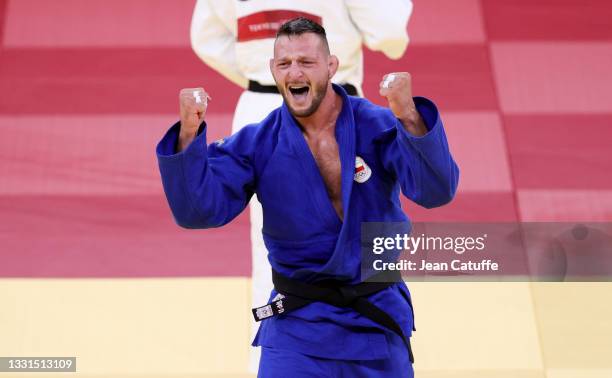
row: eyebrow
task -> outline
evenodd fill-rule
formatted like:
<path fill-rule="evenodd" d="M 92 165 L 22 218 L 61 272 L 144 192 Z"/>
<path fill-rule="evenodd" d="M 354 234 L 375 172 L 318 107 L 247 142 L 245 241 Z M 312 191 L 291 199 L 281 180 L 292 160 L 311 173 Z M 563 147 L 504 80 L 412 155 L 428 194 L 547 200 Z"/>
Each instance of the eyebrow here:
<path fill-rule="evenodd" d="M 292 57 L 284 56 L 278 58 L 274 58 L 275 61 L 280 61 L 295 60 L 293 59 L 300 61 L 317 61 L 317 58 L 319 57 L 313 56 L 306 56 L 302 55 L 295 58 Z"/>

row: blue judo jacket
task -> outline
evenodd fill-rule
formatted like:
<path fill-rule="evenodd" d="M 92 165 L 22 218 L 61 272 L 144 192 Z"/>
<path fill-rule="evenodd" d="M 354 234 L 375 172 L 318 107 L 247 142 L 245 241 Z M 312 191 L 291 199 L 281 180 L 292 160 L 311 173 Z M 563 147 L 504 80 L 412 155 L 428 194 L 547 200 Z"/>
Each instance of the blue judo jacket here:
<path fill-rule="evenodd" d="M 285 104 L 273 111 L 260 123 L 249 125 L 230 137 L 207 145 L 205 123 L 199 134 L 185 150 L 176 153 L 180 124 L 173 125 L 157 146 L 157 154 L 164 190 L 176 222 L 185 228 L 206 228 L 219 227 L 231 221 L 246 207 L 252 195 L 256 194 L 263 207 L 263 236 L 272 268 L 288 277 L 310 282 L 331 278 L 352 283 L 360 282 L 361 255 L 360 230 L 361 222 L 409 222 L 401 208 L 399 192 L 420 205 L 429 208 L 444 205 L 453 198 L 458 184 L 459 170 L 450 153 L 442 122 L 434 102 L 415 96 L 416 107 L 427 125 L 428 133 L 420 138 L 407 132 L 389 109 L 375 105 L 365 99 L 349 96 L 341 87 L 333 85 L 334 90 L 342 97 L 343 105 L 337 120 L 335 132 L 340 154 L 343 220 L 338 217 L 330 200 L 322 177 L 299 126 Z M 397 337 L 393 332 L 348 308 L 339 308 L 319 301 L 292 312 L 264 320 L 254 341 L 254 346 L 268 346 L 325 358 L 370 360 L 389 357 L 387 337 Z M 406 336 L 410 336 L 414 327 L 414 318 L 406 285 L 402 281 L 370 296 L 368 300 L 390 314 L 402 328 Z M 356 157 L 361 157 L 372 173 L 368 179 L 355 181 Z M 270 299 L 278 294 L 273 290 Z"/>

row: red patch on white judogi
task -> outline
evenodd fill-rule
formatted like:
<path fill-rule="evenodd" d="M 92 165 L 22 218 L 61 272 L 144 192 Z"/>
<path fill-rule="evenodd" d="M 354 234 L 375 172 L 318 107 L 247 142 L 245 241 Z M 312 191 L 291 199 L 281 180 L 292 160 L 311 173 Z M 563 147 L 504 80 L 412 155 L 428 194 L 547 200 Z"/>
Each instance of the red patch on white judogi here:
<path fill-rule="evenodd" d="M 322 25 L 322 17 L 305 12 L 290 10 L 270 10 L 255 13 L 242 17 L 238 19 L 237 38 L 238 42 L 243 42 L 253 40 L 269 38 L 274 38 L 278 30 L 282 24 L 294 18 L 301 17 L 305 17 Z"/>

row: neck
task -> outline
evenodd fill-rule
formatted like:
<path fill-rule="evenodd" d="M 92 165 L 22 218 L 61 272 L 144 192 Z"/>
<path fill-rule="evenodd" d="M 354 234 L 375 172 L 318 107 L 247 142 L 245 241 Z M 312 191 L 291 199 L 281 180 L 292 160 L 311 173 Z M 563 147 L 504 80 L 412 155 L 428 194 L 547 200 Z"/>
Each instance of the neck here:
<path fill-rule="evenodd" d="M 320 131 L 334 125 L 342 107 L 342 97 L 336 93 L 330 81 L 325 95 L 317 110 L 312 115 L 305 117 L 295 117 L 306 133 Z"/>

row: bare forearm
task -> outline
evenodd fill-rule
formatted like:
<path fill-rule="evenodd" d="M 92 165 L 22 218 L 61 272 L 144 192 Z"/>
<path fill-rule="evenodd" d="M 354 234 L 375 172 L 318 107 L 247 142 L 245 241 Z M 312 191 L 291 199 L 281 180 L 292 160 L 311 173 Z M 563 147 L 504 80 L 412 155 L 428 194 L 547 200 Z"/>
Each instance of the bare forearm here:
<path fill-rule="evenodd" d="M 199 127 L 203 123 L 208 103 L 210 97 L 203 88 L 184 88 L 179 92 L 180 114 L 180 130 L 176 148 L 176 152 L 180 152 L 187 148 L 197 135 Z"/>
<path fill-rule="evenodd" d="M 405 130 L 414 136 L 420 137 L 426 135 L 428 130 L 424 122 L 415 105 L 412 94 L 412 76 L 407 72 L 398 72 L 385 75 L 379 85 L 379 92 L 381 96 L 386 97 L 389 104 L 389 109 L 392 111 L 396 118 L 400 120 Z"/>
<path fill-rule="evenodd" d="M 426 134 L 428 130 L 423 119 L 419 113 L 415 108 L 411 108 L 407 113 L 405 117 L 399 118 L 405 130 L 414 136 L 420 137 Z"/>
<path fill-rule="evenodd" d="M 196 137 L 196 133 L 191 130 L 185 130 L 185 128 L 181 127 L 178 140 L 176 149 L 178 150 L 175 152 L 180 152 L 186 149 Z"/>

